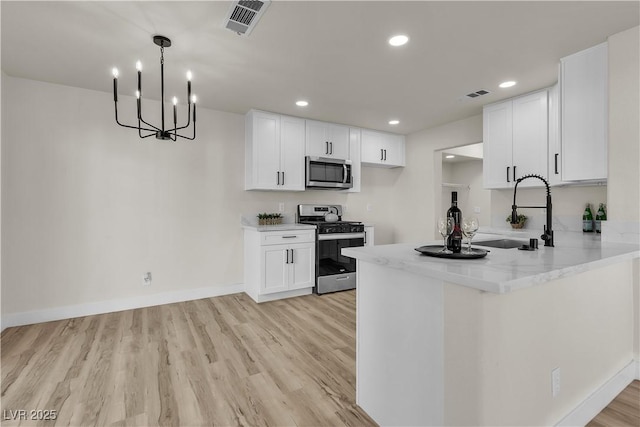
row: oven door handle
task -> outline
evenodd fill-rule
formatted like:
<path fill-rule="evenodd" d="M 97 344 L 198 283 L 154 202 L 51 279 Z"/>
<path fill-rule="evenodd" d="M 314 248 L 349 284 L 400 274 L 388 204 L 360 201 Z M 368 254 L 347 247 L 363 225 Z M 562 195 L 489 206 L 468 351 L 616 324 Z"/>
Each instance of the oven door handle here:
<path fill-rule="evenodd" d="M 319 234 L 317 239 L 320 241 L 332 240 L 355 239 L 360 238 L 365 239 L 365 235 L 364 231 L 359 233 L 341 233 Z"/>

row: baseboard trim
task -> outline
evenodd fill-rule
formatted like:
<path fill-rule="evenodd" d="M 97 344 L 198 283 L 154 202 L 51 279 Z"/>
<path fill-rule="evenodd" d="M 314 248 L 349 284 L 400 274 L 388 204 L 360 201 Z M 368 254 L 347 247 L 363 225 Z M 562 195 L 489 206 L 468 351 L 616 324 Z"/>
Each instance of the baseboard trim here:
<path fill-rule="evenodd" d="M 556 425 L 560 427 L 571 426 L 584 426 L 606 407 L 611 401 L 635 379 L 638 379 L 639 361 L 633 360 L 588 397 Z"/>
<path fill-rule="evenodd" d="M 244 292 L 244 283 L 193 289 L 160 293 L 129 298 L 118 299 L 75 305 L 4 315 L 1 320 L 1 330 L 10 327 L 53 321 L 133 309 L 167 304 L 220 296 Z"/>

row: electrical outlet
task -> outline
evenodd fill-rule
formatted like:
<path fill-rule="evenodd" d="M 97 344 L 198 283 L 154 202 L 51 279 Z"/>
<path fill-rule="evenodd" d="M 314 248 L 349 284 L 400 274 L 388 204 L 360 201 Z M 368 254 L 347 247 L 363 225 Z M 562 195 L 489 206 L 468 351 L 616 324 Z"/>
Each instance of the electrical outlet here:
<path fill-rule="evenodd" d="M 284 202 L 280 202 L 278 208 L 280 213 L 283 213 L 285 209 L 285 205 Z"/>
<path fill-rule="evenodd" d="M 152 276 L 151 272 L 148 272 L 144 273 L 142 278 L 143 280 L 142 285 L 145 286 L 150 286 L 152 281 Z"/>
<path fill-rule="evenodd" d="M 555 368 L 551 371 L 552 381 L 552 397 L 555 397 L 554 398 L 558 396 L 560 391 L 560 368 L 558 367 L 559 368 Z"/>
<path fill-rule="evenodd" d="M 367 212 L 371 212 L 373 209 L 373 205 L 370 203 L 369 202 L 366 206 L 366 210 Z"/>
<path fill-rule="evenodd" d="M 476 206 L 476 207 L 473 208 L 474 213 L 476 214 L 480 214 L 481 212 L 481 208 Z"/>

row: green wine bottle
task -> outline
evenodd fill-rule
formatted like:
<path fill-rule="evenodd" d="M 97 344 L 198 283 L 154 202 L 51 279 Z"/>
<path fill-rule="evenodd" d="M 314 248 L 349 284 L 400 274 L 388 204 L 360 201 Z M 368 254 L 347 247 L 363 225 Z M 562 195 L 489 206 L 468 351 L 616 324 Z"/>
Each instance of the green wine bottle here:
<path fill-rule="evenodd" d="M 583 232 L 593 232 L 594 230 L 593 217 L 589 202 L 588 204 L 587 202 L 585 210 L 583 214 Z"/>
<path fill-rule="evenodd" d="M 600 203 L 599 208 L 596 215 L 595 222 L 595 228 L 597 233 L 601 233 L 601 221 L 607 220 L 606 219 L 606 215 L 604 203 Z"/>

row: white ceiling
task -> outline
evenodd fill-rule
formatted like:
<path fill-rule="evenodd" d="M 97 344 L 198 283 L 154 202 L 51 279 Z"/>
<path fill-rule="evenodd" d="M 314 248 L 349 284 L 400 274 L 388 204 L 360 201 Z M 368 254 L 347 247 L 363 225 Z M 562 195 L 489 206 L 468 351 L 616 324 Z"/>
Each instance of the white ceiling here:
<path fill-rule="evenodd" d="M 193 89 L 203 107 L 243 114 L 253 108 L 405 134 L 479 113 L 482 105 L 553 84 L 557 79 L 557 65 L 560 58 L 604 41 L 606 37 L 639 24 L 639 2 L 430 2 L 370 1 L 348 2 L 274 1 L 249 37 L 241 37 L 221 26 L 230 2 L 17 2 L 1 1 L 2 70 L 9 75 L 108 92 L 112 90 L 111 67 L 120 67 L 120 93 L 134 94 L 136 59 L 144 62 L 143 85 L 145 96 L 159 98 L 159 49 L 151 40 L 155 33 L 172 38 L 173 46 L 165 50 L 166 100 L 174 95 L 185 98 L 184 74 L 188 68 L 194 72 Z M 411 42 L 397 49 L 387 45 L 387 39 L 398 32 L 408 34 Z M 471 100 L 460 99 L 466 94 L 483 88 L 493 93 Z M 508 79 L 518 80 L 518 85 L 509 89 L 498 89 L 497 84 Z M 304 98 L 311 104 L 304 109 L 295 106 L 294 101 Z M 401 120 L 397 127 L 386 124 L 392 118 Z"/>

